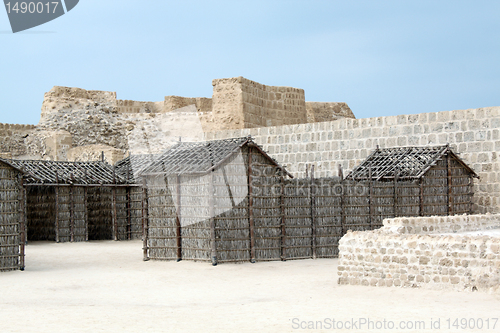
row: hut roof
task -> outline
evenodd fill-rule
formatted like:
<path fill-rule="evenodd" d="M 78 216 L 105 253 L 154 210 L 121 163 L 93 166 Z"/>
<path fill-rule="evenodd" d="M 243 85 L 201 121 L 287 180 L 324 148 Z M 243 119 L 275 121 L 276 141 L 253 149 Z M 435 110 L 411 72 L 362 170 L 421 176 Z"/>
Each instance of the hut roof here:
<path fill-rule="evenodd" d="M 35 160 L 12 160 L 0 159 L 3 162 L 23 172 L 27 183 L 36 184 L 73 184 L 75 185 L 126 184 L 127 180 L 114 172 L 113 167 L 106 163 L 100 162 L 69 162 L 57 161 Z"/>
<path fill-rule="evenodd" d="M 115 165 L 116 169 L 116 173 L 122 177 L 129 180 L 131 182 L 137 182 L 137 176 L 144 168 L 148 166 L 156 160 L 161 155 L 157 154 L 137 154 L 135 155 L 131 155 L 124 159 L 119 161 Z"/>
<path fill-rule="evenodd" d="M 141 175 L 145 176 L 159 174 L 204 174 L 215 169 L 231 157 L 235 153 L 239 151 L 245 145 L 256 148 L 273 164 L 285 172 L 285 174 L 292 178 L 294 177 L 289 173 L 263 150 L 261 147 L 254 143 L 251 137 L 246 137 L 200 142 L 179 142 L 159 156 L 155 161 L 141 171 Z"/>
<path fill-rule="evenodd" d="M 443 146 L 387 148 L 383 149 L 378 148 L 361 164 L 353 169 L 346 179 L 361 180 L 373 179 L 371 180 L 392 179 L 396 176 L 401 179 L 416 179 L 420 178 L 433 166 L 441 159 L 448 154 L 462 165 L 474 177 L 478 178 L 478 175 L 468 166 L 452 151 L 448 145 Z"/>

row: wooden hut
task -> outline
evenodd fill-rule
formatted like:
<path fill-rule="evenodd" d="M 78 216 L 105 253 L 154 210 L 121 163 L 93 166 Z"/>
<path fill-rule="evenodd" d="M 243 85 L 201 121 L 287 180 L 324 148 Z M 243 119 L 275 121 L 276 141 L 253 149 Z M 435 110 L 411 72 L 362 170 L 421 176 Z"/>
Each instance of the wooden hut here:
<path fill-rule="evenodd" d="M 24 254 L 25 234 L 24 211 L 25 197 L 22 184 L 22 171 L 15 166 L 0 158 L 0 271 L 21 269 L 24 270 Z"/>
<path fill-rule="evenodd" d="M 381 225 L 383 218 L 398 216 L 424 216 L 466 214 L 472 213 L 473 207 L 473 178 L 479 178 L 477 174 L 463 161 L 454 153 L 448 145 L 443 146 L 421 147 L 409 147 L 377 149 L 370 155 L 346 177 L 346 181 L 353 181 L 363 183 L 368 189 L 368 197 L 371 217 L 377 219 L 376 224 Z"/>
<path fill-rule="evenodd" d="M 92 240 L 121 240 L 130 239 L 133 221 L 130 214 L 130 201 L 128 180 L 116 174 L 113 167 L 104 162 L 65 162 L 34 160 L 9 160 L 8 163 L 23 171 L 24 185 L 26 192 L 26 205 L 27 237 L 29 241 L 44 240 L 60 242 L 74 242 Z"/>
<path fill-rule="evenodd" d="M 168 150 L 140 172 L 148 198 L 147 206 L 148 218 L 145 222 L 144 259 L 182 260 L 181 259 L 208 261 L 212 263 L 265 260 L 280 260 L 282 253 L 284 232 L 280 204 L 280 180 L 284 177 L 292 177 L 288 172 L 252 141 L 250 137 L 194 143 L 180 142 Z"/>

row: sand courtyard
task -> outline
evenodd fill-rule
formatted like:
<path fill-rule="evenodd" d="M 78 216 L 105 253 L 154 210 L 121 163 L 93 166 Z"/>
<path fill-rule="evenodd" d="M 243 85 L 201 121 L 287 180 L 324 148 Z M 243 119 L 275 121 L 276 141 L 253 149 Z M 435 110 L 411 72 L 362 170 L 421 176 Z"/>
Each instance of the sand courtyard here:
<path fill-rule="evenodd" d="M 283 262 L 267 262 L 236 264 L 222 264 L 214 267 L 209 264 L 186 261 L 176 262 L 142 261 L 142 241 L 99 241 L 84 243 L 64 243 L 34 242 L 26 247 L 26 270 L 0 273 L 0 332 L 295 332 L 299 331 L 372 332 L 496 332 L 500 331 L 499 315 L 500 295 L 477 292 L 461 292 L 421 289 L 381 288 L 337 285 L 337 259 L 298 260 Z M 459 325 L 464 318 L 477 327 L 462 329 Z M 477 329 L 480 322 L 483 328 Z"/>

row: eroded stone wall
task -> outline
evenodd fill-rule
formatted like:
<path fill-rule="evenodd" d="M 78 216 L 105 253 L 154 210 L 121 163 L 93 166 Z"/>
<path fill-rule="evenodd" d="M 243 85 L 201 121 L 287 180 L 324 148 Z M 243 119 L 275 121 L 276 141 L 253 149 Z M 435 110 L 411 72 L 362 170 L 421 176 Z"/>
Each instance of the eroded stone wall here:
<path fill-rule="evenodd" d="M 336 120 L 342 118 L 351 118 L 356 119 L 352 111 L 346 103 L 338 102 L 306 102 L 307 121 L 308 123 L 321 122 L 331 121 Z"/>
<path fill-rule="evenodd" d="M 28 125 L 8 124 L 0 123 L 0 149 L 1 157 L 8 158 L 14 158 L 21 155 L 25 155 L 27 153 L 27 149 L 25 144 L 25 140 L 29 135 L 33 133 L 36 127 L 33 125 Z"/>
<path fill-rule="evenodd" d="M 460 230 L 473 231 L 500 227 L 500 215 L 478 215 L 474 216 L 407 218 L 392 219 L 391 221 L 384 220 L 384 227 L 376 231 L 349 232 L 339 241 L 338 284 L 345 284 L 374 286 L 421 287 L 437 289 L 500 291 L 500 236 L 460 234 L 431 234 L 435 232 L 452 233 Z M 420 230 L 411 229 L 417 226 Z"/>

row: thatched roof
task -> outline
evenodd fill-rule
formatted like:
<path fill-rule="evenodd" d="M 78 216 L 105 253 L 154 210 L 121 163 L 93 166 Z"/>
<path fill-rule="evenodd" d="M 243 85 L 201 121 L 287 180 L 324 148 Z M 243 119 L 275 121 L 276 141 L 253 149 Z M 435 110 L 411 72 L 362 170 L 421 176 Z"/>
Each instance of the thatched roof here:
<path fill-rule="evenodd" d="M 243 137 L 229 139 L 200 142 L 179 142 L 159 156 L 155 161 L 141 171 L 140 174 L 144 176 L 162 174 L 204 174 L 214 170 L 230 158 L 233 154 L 237 152 L 245 145 L 255 148 L 261 153 L 273 164 L 282 170 L 290 177 L 293 178 L 287 171 L 265 152 L 263 151 L 261 147 L 254 143 L 251 137 Z"/>
<path fill-rule="evenodd" d="M 468 166 L 452 151 L 447 144 L 442 146 L 420 147 L 410 147 L 388 148 L 382 149 L 378 148 L 361 164 L 353 169 L 346 179 L 361 180 L 373 179 L 372 180 L 392 179 L 396 176 L 401 179 L 419 179 L 433 166 L 441 159 L 448 154 L 470 172 L 474 178 L 479 176 Z"/>
<path fill-rule="evenodd" d="M 106 163 L 100 162 L 67 162 L 57 161 L 35 160 L 14 160 L 0 159 L 3 162 L 23 172 L 26 183 L 39 184 L 64 184 L 85 185 L 96 184 L 94 185 L 105 184 L 126 184 L 127 180 L 115 173 L 112 166 Z"/>

